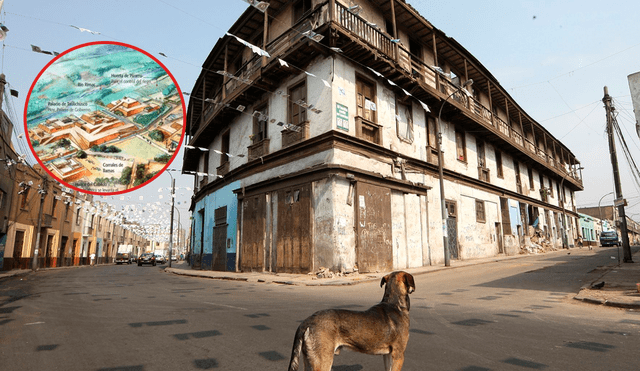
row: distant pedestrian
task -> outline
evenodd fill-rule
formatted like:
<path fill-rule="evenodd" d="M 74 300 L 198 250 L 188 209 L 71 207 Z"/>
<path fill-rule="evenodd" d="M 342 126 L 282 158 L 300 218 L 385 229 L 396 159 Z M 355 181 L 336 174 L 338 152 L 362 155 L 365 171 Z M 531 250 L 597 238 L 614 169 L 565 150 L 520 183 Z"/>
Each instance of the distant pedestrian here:
<path fill-rule="evenodd" d="M 90 265 L 93 266 L 95 265 L 95 253 L 92 253 L 90 256 Z"/>

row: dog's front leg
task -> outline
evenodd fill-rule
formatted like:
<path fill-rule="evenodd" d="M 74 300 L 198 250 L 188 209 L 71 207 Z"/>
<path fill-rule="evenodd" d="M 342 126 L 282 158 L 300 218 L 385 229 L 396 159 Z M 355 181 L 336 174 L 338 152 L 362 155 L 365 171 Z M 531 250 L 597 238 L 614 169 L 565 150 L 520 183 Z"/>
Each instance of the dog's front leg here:
<path fill-rule="evenodd" d="M 393 364 L 393 360 L 391 354 L 389 353 L 390 354 L 385 354 L 383 355 L 384 365 L 384 371 L 392 371 Z"/>

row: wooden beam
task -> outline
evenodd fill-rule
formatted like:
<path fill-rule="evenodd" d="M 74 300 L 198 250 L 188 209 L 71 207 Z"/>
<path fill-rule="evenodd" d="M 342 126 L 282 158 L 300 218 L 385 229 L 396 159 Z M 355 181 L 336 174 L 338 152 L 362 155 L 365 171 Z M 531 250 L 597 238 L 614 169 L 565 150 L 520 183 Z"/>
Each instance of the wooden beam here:
<path fill-rule="evenodd" d="M 433 67 L 439 67 L 438 61 L 438 57 L 436 43 L 436 37 L 435 32 L 432 32 L 433 51 L 434 57 L 434 62 L 435 66 Z M 436 88 L 439 92 L 440 90 L 440 76 L 439 72 L 436 71 L 435 76 Z"/>
<path fill-rule="evenodd" d="M 268 40 L 268 8 L 264 10 L 263 25 L 263 42 L 262 49 L 266 51 L 266 47 Z M 262 67 L 265 67 L 267 64 L 267 57 L 263 55 L 262 60 Z"/>
<path fill-rule="evenodd" d="M 391 9 L 393 33 L 393 38 L 396 39 L 398 38 L 397 33 L 397 28 L 395 10 L 395 0 L 390 0 Z M 398 51 L 398 43 L 394 43 L 394 58 L 397 63 L 399 54 Z"/>

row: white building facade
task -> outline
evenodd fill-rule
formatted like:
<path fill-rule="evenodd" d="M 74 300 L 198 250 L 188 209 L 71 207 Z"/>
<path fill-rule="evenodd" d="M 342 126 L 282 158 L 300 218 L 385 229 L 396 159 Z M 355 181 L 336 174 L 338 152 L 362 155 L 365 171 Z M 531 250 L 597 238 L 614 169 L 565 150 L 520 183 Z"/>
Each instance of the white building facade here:
<path fill-rule="evenodd" d="M 250 270 L 305 273 L 325 267 L 338 271 L 376 272 L 444 263 L 443 228 L 439 182 L 437 120 L 441 116 L 444 191 L 448 217 L 445 221 L 452 259 L 470 259 L 517 253 L 535 236 L 557 247 L 573 245 L 578 233 L 574 193 L 582 189 L 579 164 L 570 150 L 524 112 L 483 65 L 454 40 L 437 29 L 405 2 L 396 0 L 356 2 L 303 0 L 295 1 L 270 1 L 265 14 L 250 6 L 212 50 L 190 95 L 184 173 L 196 174 L 191 242 L 192 264 L 199 269 Z"/>

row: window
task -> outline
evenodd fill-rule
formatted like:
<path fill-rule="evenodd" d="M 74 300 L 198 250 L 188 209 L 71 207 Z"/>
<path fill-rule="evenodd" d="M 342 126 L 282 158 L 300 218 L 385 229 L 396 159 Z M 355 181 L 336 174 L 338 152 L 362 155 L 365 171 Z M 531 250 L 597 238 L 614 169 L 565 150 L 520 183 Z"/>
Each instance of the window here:
<path fill-rule="evenodd" d="M 293 13 L 293 18 L 294 16 L 293 22 L 295 23 L 301 19 L 305 14 L 306 13 L 311 10 L 311 0 L 300 0 L 294 4 Z"/>
<path fill-rule="evenodd" d="M 58 196 L 54 196 L 53 200 L 52 201 L 52 205 L 51 214 L 55 219 L 56 217 L 56 210 L 58 199 L 56 197 Z"/>
<path fill-rule="evenodd" d="M 203 158 L 203 173 L 208 174 L 209 170 L 209 151 L 205 151 L 202 156 Z M 205 177 L 207 177 L 206 174 Z"/>
<path fill-rule="evenodd" d="M 512 231 L 510 219 L 509 204 L 509 200 L 506 198 L 500 197 L 500 204 L 502 219 L 502 227 L 503 233 L 504 235 L 508 235 L 512 234 Z"/>
<path fill-rule="evenodd" d="M 530 191 L 535 189 L 534 182 L 533 174 L 533 170 L 532 168 L 528 168 L 529 184 Z"/>
<path fill-rule="evenodd" d="M 481 167 L 486 167 L 485 154 L 485 144 L 482 140 L 478 139 L 477 140 L 477 152 L 478 166 Z"/>
<path fill-rule="evenodd" d="M 298 125 L 306 121 L 307 121 L 307 110 L 302 105 L 306 103 L 307 97 L 306 81 L 302 81 L 302 82 L 289 89 L 289 106 L 288 115 L 289 123 L 293 125 Z"/>
<path fill-rule="evenodd" d="M 463 162 L 467 162 L 466 153 L 466 148 L 465 133 L 458 130 L 455 131 L 456 149 L 456 155 L 458 160 Z"/>
<path fill-rule="evenodd" d="M 253 144 L 258 143 L 268 138 L 268 108 L 266 104 L 257 108 L 253 115 Z"/>
<path fill-rule="evenodd" d="M 28 188 L 26 188 L 21 191 L 22 193 L 23 191 L 22 196 L 20 203 L 20 208 L 22 209 L 26 209 L 27 204 L 27 200 L 30 189 Z"/>
<path fill-rule="evenodd" d="M 514 161 L 514 168 L 516 184 L 516 189 L 518 193 L 522 193 L 522 186 L 520 172 L 519 167 L 519 163 L 516 161 Z"/>
<path fill-rule="evenodd" d="M 392 21 L 385 19 L 385 26 L 387 34 L 393 37 L 395 37 L 395 34 L 394 34 Z"/>
<path fill-rule="evenodd" d="M 356 78 L 357 107 L 357 115 L 367 120 L 376 123 L 376 105 L 375 86 L 373 83 L 364 80 L 360 78 Z"/>
<path fill-rule="evenodd" d="M 400 139 L 409 142 L 413 142 L 413 122 L 411 105 L 397 102 L 396 107 L 396 114 L 397 134 Z"/>
<path fill-rule="evenodd" d="M 356 116 L 356 136 L 363 139 L 380 145 L 382 144 L 381 127 L 376 124 L 376 107 L 375 84 L 358 77 L 356 79 L 356 101 L 357 105 Z"/>
<path fill-rule="evenodd" d="M 433 148 L 437 148 L 437 144 L 436 142 L 437 138 L 436 123 L 434 118 L 432 117 L 427 117 L 427 145 Z"/>
<path fill-rule="evenodd" d="M 222 153 L 220 163 L 221 166 L 229 162 L 229 158 L 228 153 L 230 149 L 230 130 L 228 130 L 222 135 L 221 144 L 221 151 Z"/>
<path fill-rule="evenodd" d="M 475 200 L 476 221 L 480 223 L 485 223 L 486 219 L 485 210 L 485 206 L 484 201 L 480 200 Z"/>
<path fill-rule="evenodd" d="M 422 57 L 422 45 L 417 41 L 413 39 L 410 39 L 409 42 L 410 53 L 414 56 L 419 58 L 420 60 Z"/>
<path fill-rule="evenodd" d="M 496 159 L 497 174 L 498 178 L 504 178 L 503 172 L 502 155 L 500 151 L 496 149 L 495 153 Z"/>
<path fill-rule="evenodd" d="M 80 215 L 81 207 L 77 207 L 76 212 L 76 217 L 75 215 L 76 221 L 76 225 L 80 225 L 80 221 L 81 221 Z"/>

